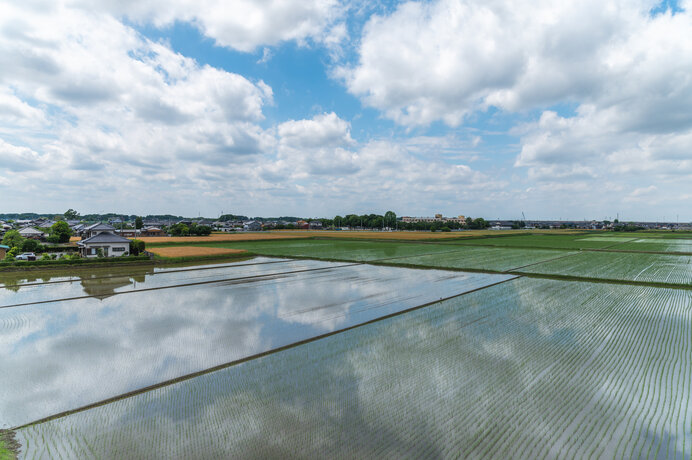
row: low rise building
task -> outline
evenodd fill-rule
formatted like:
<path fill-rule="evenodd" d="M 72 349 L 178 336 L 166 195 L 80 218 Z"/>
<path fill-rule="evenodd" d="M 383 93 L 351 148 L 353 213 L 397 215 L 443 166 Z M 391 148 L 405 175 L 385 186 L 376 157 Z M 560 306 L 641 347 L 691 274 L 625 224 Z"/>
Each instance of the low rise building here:
<path fill-rule="evenodd" d="M 465 223 L 465 216 L 461 215 L 454 217 L 445 217 L 441 214 L 437 213 L 434 217 L 414 217 L 406 216 L 402 217 L 402 222 L 408 223 L 423 222 L 427 222 L 431 223 L 436 222 L 448 222 Z"/>
<path fill-rule="evenodd" d="M 81 236 L 83 240 L 97 235 L 101 233 L 107 232 L 114 233 L 116 228 L 111 225 L 103 223 L 97 223 L 86 227 L 81 230 Z"/>
<path fill-rule="evenodd" d="M 104 231 L 78 242 L 77 243 L 81 257 L 92 258 L 97 257 L 99 253 L 99 249 L 101 249 L 105 257 L 116 257 L 129 255 L 129 248 L 130 240 L 111 232 Z"/>
<path fill-rule="evenodd" d="M 45 233 L 32 227 L 27 227 L 19 230 L 19 234 L 24 238 L 42 240 L 46 235 Z"/>

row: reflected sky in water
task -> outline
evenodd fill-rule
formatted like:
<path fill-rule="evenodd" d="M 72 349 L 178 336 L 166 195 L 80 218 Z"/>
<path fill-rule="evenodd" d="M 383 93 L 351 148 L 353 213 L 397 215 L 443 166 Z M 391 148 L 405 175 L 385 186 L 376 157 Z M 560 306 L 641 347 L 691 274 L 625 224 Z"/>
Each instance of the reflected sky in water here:
<path fill-rule="evenodd" d="M 0 359 L 4 366 L 0 379 L 0 427 L 15 426 L 160 382 L 229 362 L 408 308 L 454 295 L 506 279 L 511 276 L 339 264 L 316 261 L 286 261 L 274 264 L 258 264 L 164 274 L 144 274 L 144 281 L 126 283 L 127 276 L 112 278 L 113 291 L 135 290 L 124 294 L 53 302 L 0 309 Z M 22 299 L 54 299 L 85 291 L 84 281 L 22 288 L 13 294 Z M 144 291 L 138 291 L 142 288 L 201 281 L 218 280 L 214 283 Z"/>
<path fill-rule="evenodd" d="M 685 459 L 690 458 L 692 411 L 692 363 L 688 357 L 692 338 L 692 292 L 683 290 L 521 278 L 260 358 L 18 431 L 26 458 L 56 457 L 71 458 L 308 458 L 578 458 L 656 458 Z"/>
<path fill-rule="evenodd" d="M 282 264 L 285 270 L 307 268 L 311 267 L 310 262 L 258 257 L 240 262 L 210 265 L 157 267 L 149 265 L 125 267 L 112 267 L 89 270 L 78 270 L 75 275 L 65 276 L 63 272 L 55 276 L 57 272 L 12 272 L 0 274 L 0 308 L 13 305 L 86 296 L 106 297 L 121 292 L 167 286 L 172 286 L 228 278 L 235 276 L 250 276 L 261 273 L 278 271 L 271 265 Z"/>

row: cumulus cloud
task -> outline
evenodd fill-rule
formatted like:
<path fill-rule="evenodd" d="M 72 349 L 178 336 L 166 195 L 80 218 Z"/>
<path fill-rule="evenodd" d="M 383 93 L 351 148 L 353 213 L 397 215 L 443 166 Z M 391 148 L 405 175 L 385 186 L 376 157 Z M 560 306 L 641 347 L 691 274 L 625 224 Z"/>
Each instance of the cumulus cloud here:
<path fill-rule="evenodd" d="M 240 75 L 198 63 L 173 51 L 168 45 L 150 41 L 108 14 L 79 10 L 57 2 L 48 2 L 38 9 L 29 4 L 0 4 L 0 118 L 6 131 L 1 167 L 29 171 L 29 165 L 48 155 L 52 160 L 50 177 L 45 178 L 45 171 L 28 172 L 22 179 L 43 180 L 59 189 L 72 189 L 77 197 L 80 193 L 76 188 L 97 186 L 101 191 L 114 190 L 128 183 L 156 182 L 156 177 L 177 177 L 183 186 L 202 183 L 205 169 L 242 162 L 265 151 L 273 145 L 273 136 L 258 125 L 264 118 L 263 107 L 273 100 L 272 89 L 261 81 L 251 81 Z M 11 125 L 39 130 L 41 137 L 20 129 L 10 130 Z M 28 147 L 8 147 L 8 142 Z"/>
<path fill-rule="evenodd" d="M 333 40 L 335 33 L 332 28 L 340 29 L 338 21 L 342 16 L 345 8 L 339 0 L 270 0 L 261 2 L 250 0 L 200 0 L 193 2 L 182 0 L 128 1 L 114 2 L 106 0 L 97 2 L 80 0 L 72 0 L 72 4 L 90 11 L 99 8 L 115 15 L 139 22 L 152 23 L 158 27 L 165 27 L 177 21 L 192 23 L 206 36 L 214 40 L 218 45 L 246 52 L 254 51 L 258 46 L 273 45 L 293 40 L 303 44 L 307 39 L 320 42 Z"/>
<path fill-rule="evenodd" d="M 409 125 L 426 124 L 439 119 L 456 126 L 472 111 L 494 106 L 511 111 L 518 111 L 552 104 L 567 100 L 595 100 L 600 97 L 616 100 L 619 91 L 641 87 L 642 82 L 657 83 L 667 74 L 660 66 L 684 68 L 689 64 L 689 43 L 675 39 L 689 32 L 689 14 L 668 14 L 652 17 L 649 13 L 655 2 L 586 1 L 576 3 L 479 1 L 469 0 L 440 0 L 430 3 L 405 3 L 389 16 L 373 16 L 365 27 L 356 66 L 341 68 L 338 72 L 351 92 L 362 97 L 367 104 L 381 110 L 397 122 Z M 684 80 L 684 73 L 674 72 L 670 87 Z M 628 77 L 623 89 L 612 92 L 624 85 L 615 82 Z M 631 78 L 631 70 L 637 70 L 639 78 Z M 651 37 L 662 47 L 651 46 Z M 671 27 L 682 34 L 671 33 Z M 681 63 L 676 57 L 685 57 Z"/>
<path fill-rule="evenodd" d="M 692 137 L 692 41 L 688 39 L 692 26 L 692 14 L 687 1 L 674 10 L 658 8 L 658 0 L 629 2 L 588 0 L 583 2 L 439 0 L 431 2 L 407 2 L 389 14 L 373 16 L 364 28 L 356 63 L 335 70 L 350 92 L 397 123 L 410 128 L 442 121 L 455 128 L 475 114 L 492 107 L 525 117 L 538 110 L 538 119 L 515 127 L 510 131 L 521 140 L 514 167 L 526 168 L 529 182 L 545 183 L 549 191 L 568 182 L 567 188 L 583 197 L 589 183 L 611 188 L 629 189 L 628 184 L 648 174 L 660 181 L 676 182 L 692 172 L 689 148 Z M 573 112 L 559 109 L 564 106 L 573 107 Z M 665 193 L 661 186 L 655 192 Z"/>

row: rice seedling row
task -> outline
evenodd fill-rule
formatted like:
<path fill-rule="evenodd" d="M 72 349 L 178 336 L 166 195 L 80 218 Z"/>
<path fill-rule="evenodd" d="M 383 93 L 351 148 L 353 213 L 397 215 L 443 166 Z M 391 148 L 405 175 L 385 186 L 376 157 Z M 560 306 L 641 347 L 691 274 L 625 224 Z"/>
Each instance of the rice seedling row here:
<path fill-rule="evenodd" d="M 516 272 L 552 275 L 560 275 L 602 279 L 664 283 L 686 285 L 692 285 L 692 256 L 652 254 L 619 253 L 615 252 L 588 252 L 578 253 L 570 257 L 538 264 L 518 270 Z"/>
<path fill-rule="evenodd" d="M 689 356 L 692 333 L 692 292 L 681 290 L 521 278 L 216 372 L 80 413 L 19 430 L 25 458 L 125 455 L 141 458 L 220 456 L 309 456 L 390 457 L 563 458 L 640 457 L 689 458 L 692 416 L 689 404 L 692 363 Z"/>

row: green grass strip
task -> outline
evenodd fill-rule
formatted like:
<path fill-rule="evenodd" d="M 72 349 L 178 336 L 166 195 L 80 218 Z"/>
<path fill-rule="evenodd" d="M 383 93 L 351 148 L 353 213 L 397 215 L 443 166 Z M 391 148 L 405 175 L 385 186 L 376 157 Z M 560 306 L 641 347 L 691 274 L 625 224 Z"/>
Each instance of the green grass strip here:
<path fill-rule="evenodd" d="M 8 430 L 4 430 L 0 429 L 0 460 L 13 460 L 18 458 L 19 451 L 20 445 L 16 440 L 14 431 Z"/>

